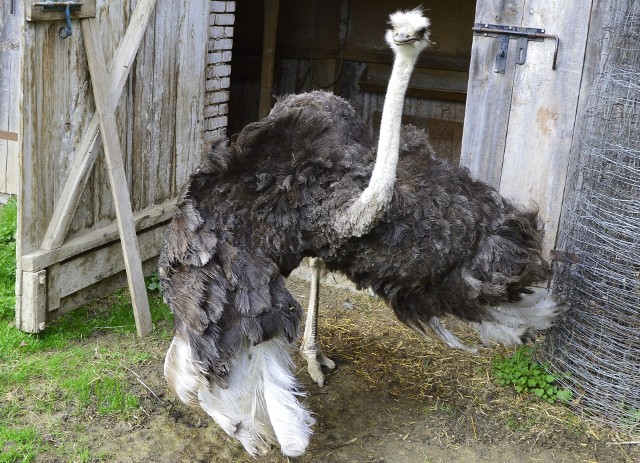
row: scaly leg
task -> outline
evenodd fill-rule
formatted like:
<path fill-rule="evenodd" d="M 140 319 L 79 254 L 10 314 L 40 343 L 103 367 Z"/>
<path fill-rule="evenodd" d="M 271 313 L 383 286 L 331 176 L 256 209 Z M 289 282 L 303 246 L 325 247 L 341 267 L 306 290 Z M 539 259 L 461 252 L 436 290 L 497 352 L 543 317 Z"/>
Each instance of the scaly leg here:
<path fill-rule="evenodd" d="M 335 369 L 335 363 L 323 354 L 317 338 L 317 326 L 319 302 L 319 296 L 320 276 L 322 263 L 320 259 L 316 258 L 310 258 L 310 265 L 312 276 L 308 311 L 302 343 L 300 348 L 301 354 L 306 360 L 308 365 L 308 371 L 312 379 L 321 387 L 324 385 L 324 375 L 321 367 L 324 366 L 330 369 Z"/>

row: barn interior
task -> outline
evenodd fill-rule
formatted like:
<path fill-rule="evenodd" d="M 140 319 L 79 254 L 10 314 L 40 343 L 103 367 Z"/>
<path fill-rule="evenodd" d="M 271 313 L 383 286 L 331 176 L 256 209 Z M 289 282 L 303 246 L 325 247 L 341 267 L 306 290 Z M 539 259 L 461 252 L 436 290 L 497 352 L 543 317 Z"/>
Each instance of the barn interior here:
<path fill-rule="evenodd" d="M 244 0 L 236 4 L 228 128 L 228 134 L 233 135 L 248 123 L 259 119 L 261 94 L 266 95 L 271 105 L 279 95 L 319 89 L 331 91 L 349 100 L 363 118 L 373 140 L 377 139 L 384 97 L 394 55 L 384 41 L 384 34 L 390 13 L 400 9 L 411 9 L 418 6 L 415 2 L 383 0 L 360 1 L 349 0 Z M 427 131 L 437 154 L 457 163 L 460 156 L 475 9 L 475 0 L 436 0 L 423 5 L 427 16 L 431 19 L 431 40 L 435 43 L 421 55 L 411 81 L 404 107 L 403 124 L 412 124 Z M 275 39 L 272 82 L 261 80 L 262 68 L 268 64 L 269 46 Z"/>

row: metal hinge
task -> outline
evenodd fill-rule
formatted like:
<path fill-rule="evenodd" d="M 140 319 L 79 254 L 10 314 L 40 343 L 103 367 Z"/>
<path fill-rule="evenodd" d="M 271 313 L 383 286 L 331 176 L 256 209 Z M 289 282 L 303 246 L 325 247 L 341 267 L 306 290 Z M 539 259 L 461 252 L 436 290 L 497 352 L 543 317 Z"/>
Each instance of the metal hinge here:
<path fill-rule="evenodd" d="M 527 49 L 529 41 L 544 41 L 545 38 L 555 39 L 555 49 L 553 58 L 552 69 L 555 70 L 556 66 L 559 42 L 559 38 L 555 35 L 546 34 L 544 29 L 530 28 L 480 23 L 476 23 L 473 28 L 474 35 L 478 36 L 493 37 L 500 39 L 499 49 L 496 58 L 496 62 L 494 72 L 499 73 L 505 73 L 507 56 L 510 39 L 516 39 L 517 45 L 515 62 L 520 65 L 524 64 L 526 60 Z"/>

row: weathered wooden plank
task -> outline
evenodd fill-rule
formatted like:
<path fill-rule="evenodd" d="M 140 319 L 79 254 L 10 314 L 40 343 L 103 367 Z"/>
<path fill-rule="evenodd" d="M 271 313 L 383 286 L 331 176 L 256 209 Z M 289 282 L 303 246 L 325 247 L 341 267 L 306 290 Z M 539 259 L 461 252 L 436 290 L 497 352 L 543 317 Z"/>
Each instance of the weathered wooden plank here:
<path fill-rule="evenodd" d="M 100 125 L 102 138 L 109 171 L 109 178 L 116 211 L 119 232 L 123 252 L 138 334 L 143 337 L 152 331 L 146 288 L 142 275 L 141 263 L 126 178 L 115 117 L 112 106 L 109 102 L 107 71 L 102 48 L 98 22 L 94 19 L 81 20 L 81 25 L 92 82 L 96 111 L 100 118 Z"/>
<path fill-rule="evenodd" d="M 259 113 L 258 115 L 260 119 L 266 116 L 270 111 L 272 104 L 272 97 L 273 75 L 278 18 L 280 0 L 264 0 L 264 31 L 263 40 L 262 63 L 259 108 Z"/>
<path fill-rule="evenodd" d="M 194 75 L 201 76 L 205 75 L 206 67 L 208 30 L 202 12 L 208 9 L 209 0 L 191 0 L 186 4 L 182 14 L 182 22 L 178 37 L 178 44 L 176 56 L 177 64 L 176 88 L 175 141 L 174 175 L 169 190 L 164 193 L 170 196 L 177 196 L 189 177 L 201 161 L 204 138 L 204 117 L 205 79 L 193 79 Z"/>
<path fill-rule="evenodd" d="M 33 272 L 50 266 L 109 243 L 118 240 L 119 232 L 115 223 L 110 223 L 102 227 L 80 234 L 69 239 L 60 247 L 49 250 L 40 249 L 22 256 L 20 260 L 23 269 Z M 138 233 L 168 221 L 172 218 L 176 210 L 176 198 L 167 202 L 136 213 L 133 217 L 135 228 Z"/>
<path fill-rule="evenodd" d="M 154 130 L 155 134 L 151 141 L 152 150 L 146 160 L 148 166 L 142 170 L 145 181 L 146 196 L 140 207 L 146 207 L 171 196 L 174 174 L 176 150 L 176 135 L 175 126 L 178 109 L 176 79 L 177 57 L 177 35 L 184 24 L 180 17 L 186 6 L 187 0 L 180 0 L 180 2 L 162 2 L 157 10 L 154 25 L 154 50 L 153 73 L 155 82 L 153 90 L 153 105 L 155 120 Z M 150 176 L 144 175 L 151 170 Z"/>
<path fill-rule="evenodd" d="M 94 284 L 64 298 L 60 299 L 59 306 L 54 312 L 47 312 L 47 323 L 88 303 L 106 295 L 111 294 L 115 291 L 127 286 L 127 282 L 126 271 L 122 271 L 110 277 L 108 277 Z M 154 257 L 143 262 L 142 268 L 145 276 L 151 275 L 157 268 L 157 258 Z"/>
<path fill-rule="evenodd" d="M 557 68 L 554 72 L 551 67 L 555 44 L 551 39 L 543 42 L 529 42 L 526 63 L 516 67 L 513 95 L 510 108 L 510 118 L 506 141 L 500 186 L 500 194 L 524 204 L 536 202 L 545 221 L 544 251 L 547 256 L 554 246 L 558 228 L 574 128 L 590 12 L 590 4 L 542 0 L 529 0 L 522 24 L 523 27 L 545 28 L 547 32 L 563 38 L 558 55 Z"/>
<path fill-rule="evenodd" d="M 77 150 L 61 195 L 57 204 L 42 242 L 42 249 L 50 249 L 60 246 L 68 232 L 71 221 L 76 210 L 91 169 L 101 147 L 99 133 L 98 115 L 94 114 Z M 124 37 L 112 64 L 109 79 L 109 93 L 112 97 L 111 104 L 115 104 L 121 94 L 139 45 L 142 39 L 155 4 L 155 0 L 141 0 L 137 4 Z"/>
<path fill-rule="evenodd" d="M 467 96 L 461 155 L 461 164 L 469 168 L 473 176 L 498 188 L 500 181 L 502 165 L 510 114 L 511 101 L 513 90 L 514 66 L 510 64 L 504 74 L 494 72 L 494 65 L 499 43 L 498 39 L 478 36 L 473 39 Z M 510 25 L 521 24 L 523 12 L 523 0 L 478 0 L 476 10 L 476 22 Z"/>
<path fill-rule="evenodd" d="M 36 333 L 44 329 L 46 320 L 46 270 L 41 270 L 37 272 L 22 272 L 21 278 L 22 282 L 22 296 L 25 302 L 24 310 L 17 313 L 16 323 L 18 328 L 24 331 L 32 333 Z"/>
<path fill-rule="evenodd" d="M 18 147 L 17 143 L 18 137 L 19 110 L 18 106 L 19 84 L 19 47 L 21 14 L 19 15 L 18 6 L 11 2 L 4 2 L 0 7 L 0 193 L 17 194 L 18 166 Z"/>
<path fill-rule="evenodd" d="M 74 278 L 67 278 L 59 280 L 59 297 L 64 298 L 87 287 L 111 276 L 125 269 L 125 262 L 122 258 L 122 249 L 118 243 L 114 243 L 100 248 L 93 252 L 81 255 L 60 264 L 60 273 L 67 275 L 74 275 Z M 141 260 L 144 261 L 158 255 L 157 243 L 162 241 L 166 226 L 153 228 L 140 235 L 138 240 Z M 140 276 L 143 277 L 142 267 Z"/>

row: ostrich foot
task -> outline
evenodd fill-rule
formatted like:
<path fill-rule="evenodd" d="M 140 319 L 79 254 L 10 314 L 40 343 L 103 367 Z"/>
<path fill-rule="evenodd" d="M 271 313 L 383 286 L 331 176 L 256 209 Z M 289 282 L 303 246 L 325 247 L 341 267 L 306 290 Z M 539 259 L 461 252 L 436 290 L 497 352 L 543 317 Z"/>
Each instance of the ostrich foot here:
<path fill-rule="evenodd" d="M 301 354 L 307 362 L 307 371 L 312 379 L 319 387 L 323 387 L 325 378 L 322 368 L 323 366 L 331 370 L 335 369 L 335 362 L 324 355 L 321 351 L 313 350 L 301 349 Z"/>

